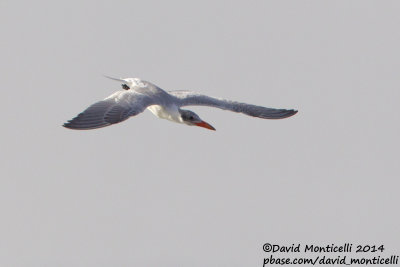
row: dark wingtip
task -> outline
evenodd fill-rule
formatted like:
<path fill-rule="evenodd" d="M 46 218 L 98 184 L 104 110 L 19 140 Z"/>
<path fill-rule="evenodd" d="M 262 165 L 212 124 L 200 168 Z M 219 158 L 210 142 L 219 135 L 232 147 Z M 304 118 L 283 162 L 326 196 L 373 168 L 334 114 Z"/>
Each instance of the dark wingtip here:
<path fill-rule="evenodd" d="M 82 130 L 78 127 L 75 126 L 77 125 L 74 125 L 73 121 L 75 120 L 73 119 L 71 120 L 70 120 L 66 122 L 62 125 L 62 127 L 73 130 Z"/>
<path fill-rule="evenodd" d="M 67 122 L 63 124 L 62 127 L 69 129 L 73 129 L 70 124 L 70 122 Z"/>
<path fill-rule="evenodd" d="M 298 110 L 289 110 L 288 114 L 287 114 L 286 118 L 291 117 L 298 113 Z"/>
<path fill-rule="evenodd" d="M 298 110 L 293 110 L 294 109 L 290 110 L 286 110 L 281 116 L 276 118 L 277 119 L 283 119 L 293 116 L 298 113 Z"/>

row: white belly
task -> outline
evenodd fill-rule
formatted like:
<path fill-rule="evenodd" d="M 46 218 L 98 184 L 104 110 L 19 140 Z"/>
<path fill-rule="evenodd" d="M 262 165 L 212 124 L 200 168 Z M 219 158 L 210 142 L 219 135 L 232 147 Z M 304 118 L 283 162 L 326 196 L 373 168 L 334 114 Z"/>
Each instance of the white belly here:
<path fill-rule="evenodd" d="M 154 115 L 158 117 L 158 118 L 165 119 L 175 122 L 180 123 L 182 123 L 182 120 L 179 112 L 177 107 L 175 106 L 166 107 L 157 105 L 153 105 L 146 108 L 151 111 Z"/>

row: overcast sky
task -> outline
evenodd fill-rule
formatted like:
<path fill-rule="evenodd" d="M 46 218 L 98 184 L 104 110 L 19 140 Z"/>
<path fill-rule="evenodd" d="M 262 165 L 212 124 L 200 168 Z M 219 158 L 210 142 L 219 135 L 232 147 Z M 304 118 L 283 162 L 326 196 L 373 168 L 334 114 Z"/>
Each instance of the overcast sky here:
<path fill-rule="evenodd" d="M 1 0 L 0 5 L 0 64 L 2 99 L 0 206 L 0 266 L 262 266 L 263 258 L 271 255 L 262 251 L 262 244 L 325 244 L 351 242 L 355 244 L 385 244 L 385 255 L 400 254 L 399 180 L 400 174 L 399 156 L 400 42 L 400 3 L 396 1 L 175 1 L 15 1 Z M 216 132 L 157 119 L 148 111 L 117 125 L 93 131 L 71 131 L 60 126 L 88 106 L 120 89 L 120 84 L 104 78 L 103 74 L 119 77 L 138 77 L 152 82 L 166 90 L 193 90 L 210 95 L 269 107 L 298 109 L 300 113 L 288 119 L 276 121 L 258 119 L 216 109 L 197 107 L 190 108 L 216 128 Z"/>

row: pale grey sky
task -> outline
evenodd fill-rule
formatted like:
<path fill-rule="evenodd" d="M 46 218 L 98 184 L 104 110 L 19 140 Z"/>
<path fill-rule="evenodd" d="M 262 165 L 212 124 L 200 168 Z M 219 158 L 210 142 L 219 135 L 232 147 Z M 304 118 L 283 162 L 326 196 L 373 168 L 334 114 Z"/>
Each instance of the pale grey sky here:
<path fill-rule="evenodd" d="M 346 242 L 384 244 L 388 254 L 400 254 L 400 218 L 398 212 L 400 176 L 399 156 L 400 42 L 399 1 L 200 1 L 20 1 L 1 0 L 0 5 L 1 52 L 0 68 L 3 97 L 2 106 L 0 205 L 0 266 L 262 266 L 263 258 L 270 255 L 261 250 L 265 242 L 280 244 L 305 243 L 329 244 Z M 119 89 L 119 85 L 102 76 L 139 77 L 152 82 L 166 90 L 194 90 L 206 94 L 270 107 L 299 109 L 299 113 L 291 118 L 278 121 L 262 120 L 211 108 L 197 107 L 191 109 L 216 128 L 216 132 L 157 119 L 148 111 L 123 123 L 95 131 L 71 131 L 60 126 L 88 106 Z"/>

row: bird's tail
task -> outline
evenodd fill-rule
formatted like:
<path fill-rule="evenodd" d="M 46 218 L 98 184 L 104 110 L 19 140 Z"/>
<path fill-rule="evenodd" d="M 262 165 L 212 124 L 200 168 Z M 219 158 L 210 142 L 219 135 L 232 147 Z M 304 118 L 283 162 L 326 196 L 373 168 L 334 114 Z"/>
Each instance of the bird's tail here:
<path fill-rule="evenodd" d="M 118 81 L 124 83 L 122 84 L 126 83 L 126 81 L 122 79 L 118 78 L 114 78 L 106 75 L 103 75 L 103 76 L 112 80 Z"/>

